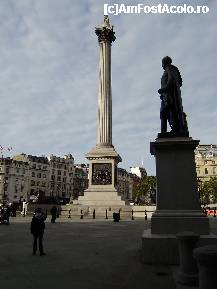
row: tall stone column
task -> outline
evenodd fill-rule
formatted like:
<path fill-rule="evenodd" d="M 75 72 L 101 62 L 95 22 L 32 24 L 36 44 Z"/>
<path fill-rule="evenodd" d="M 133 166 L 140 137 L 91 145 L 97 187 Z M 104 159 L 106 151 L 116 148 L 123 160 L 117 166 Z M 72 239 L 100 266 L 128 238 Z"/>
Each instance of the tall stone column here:
<path fill-rule="evenodd" d="M 103 25 L 95 30 L 96 36 L 97 34 L 100 49 L 99 70 L 98 114 L 97 127 L 97 144 L 86 156 L 90 163 L 89 166 L 89 184 L 88 189 L 84 192 L 84 196 L 80 196 L 78 200 L 78 204 L 91 206 L 96 210 L 103 207 L 103 210 L 108 209 L 119 209 L 126 204 L 121 200 L 121 196 L 119 196 L 116 188 L 117 184 L 117 165 L 121 160 L 121 158 L 115 149 L 112 143 L 112 104 L 111 81 L 111 45 L 114 40 L 115 42 L 115 33 L 113 30 L 113 26 L 110 25 L 108 16 L 104 16 L 104 21 Z"/>
<path fill-rule="evenodd" d="M 115 34 L 113 30 L 113 26 L 110 26 L 108 16 L 104 16 L 104 23 L 101 28 L 96 28 L 96 34 L 98 38 L 100 49 L 99 74 L 99 85 L 98 108 L 98 125 L 97 146 L 112 146 L 112 105 L 111 82 L 111 44 L 115 39 Z"/>

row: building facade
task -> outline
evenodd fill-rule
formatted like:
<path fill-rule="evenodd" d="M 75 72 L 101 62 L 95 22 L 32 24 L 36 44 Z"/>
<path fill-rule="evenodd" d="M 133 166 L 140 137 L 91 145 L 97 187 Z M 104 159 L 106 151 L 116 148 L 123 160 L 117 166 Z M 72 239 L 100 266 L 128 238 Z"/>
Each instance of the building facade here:
<path fill-rule="evenodd" d="M 130 179 L 130 174 L 126 170 L 122 168 L 118 168 L 117 173 L 117 189 L 118 193 L 122 198 L 123 200 L 128 201 L 126 200 L 130 199 L 130 189 L 129 185 Z"/>
<path fill-rule="evenodd" d="M 74 166 L 74 159 L 71 154 L 65 155 L 63 158 L 52 155 L 48 158 L 44 156 L 39 157 L 25 154 L 22 154 L 11 157 L 13 158 L 0 158 L 0 203 L 6 202 L 11 203 L 15 202 L 18 203 L 25 201 L 30 202 L 43 202 L 62 201 L 66 202 L 70 200 L 71 196 L 73 196 L 73 184 L 75 167 Z"/>
<path fill-rule="evenodd" d="M 84 195 L 84 191 L 88 188 L 89 174 L 89 165 L 83 164 L 76 164 L 75 166 L 75 170 L 73 182 L 73 187 L 74 187 L 73 191 L 72 200 L 78 199 L 78 197 Z"/>
<path fill-rule="evenodd" d="M 27 199 L 28 197 L 28 182 L 29 176 L 28 163 L 14 160 L 9 158 L 1 158 L 0 161 L 0 203 L 3 204 L 3 202 L 21 202 Z"/>
<path fill-rule="evenodd" d="M 73 194 L 73 183 L 75 172 L 74 163 L 74 159 L 71 154 L 67 154 L 63 158 L 52 155 L 48 158 L 49 160 L 50 170 L 48 180 L 49 184 L 48 185 L 48 195 L 50 199 L 56 200 L 69 201 L 71 197 Z"/>
<path fill-rule="evenodd" d="M 15 161 L 23 162 L 28 164 L 28 182 L 27 180 L 28 187 L 27 200 L 25 201 L 34 200 L 44 200 L 45 197 L 49 195 L 48 187 L 49 165 L 48 158 L 43 156 L 41 157 L 23 154 L 18 155 L 14 156 L 11 158 Z"/>
<path fill-rule="evenodd" d="M 207 181 L 212 177 L 217 177 L 217 145 L 213 145 L 212 144 L 208 145 L 200 145 L 196 148 L 195 153 L 195 159 L 197 176 L 200 181 L 205 182 L 203 181 Z"/>
<path fill-rule="evenodd" d="M 83 164 L 74 164 L 74 159 L 71 154 L 60 157 L 51 154 L 49 157 L 41 156 L 41 157 L 29 155 L 23 154 L 13 156 L 12 158 L 0 158 L 0 203 L 7 202 L 7 203 L 36 202 L 54 203 L 55 202 L 69 202 L 78 199 L 78 197 L 83 195 L 85 190 L 88 188 L 89 174 L 89 165 Z M 147 176 L 146 169 L 139 167 L 130 168 L 131 173 L 122 168 L 117 168 L 117 189 L 118 193 L 124 201 L 132 200 L 133 196 L 133 189 L 143 177 Z"/>

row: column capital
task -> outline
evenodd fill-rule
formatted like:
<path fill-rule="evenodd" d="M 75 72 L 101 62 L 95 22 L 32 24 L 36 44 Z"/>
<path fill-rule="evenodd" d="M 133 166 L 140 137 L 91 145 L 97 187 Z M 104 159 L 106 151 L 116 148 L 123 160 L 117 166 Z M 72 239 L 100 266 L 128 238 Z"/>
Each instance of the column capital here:
<path fill-rule="evenodd" d="M 111 43 L 116 40 L 115 33 L 113 30 L 113 26 L 110 25 L 108 16 L 106 14 L 104 17 L 104 24 L 103 22 L 102 27 L 99 27 L 95 29 L 95 32 L 98 37 L 99 44 L 101 42 L 107 42 Z"/>

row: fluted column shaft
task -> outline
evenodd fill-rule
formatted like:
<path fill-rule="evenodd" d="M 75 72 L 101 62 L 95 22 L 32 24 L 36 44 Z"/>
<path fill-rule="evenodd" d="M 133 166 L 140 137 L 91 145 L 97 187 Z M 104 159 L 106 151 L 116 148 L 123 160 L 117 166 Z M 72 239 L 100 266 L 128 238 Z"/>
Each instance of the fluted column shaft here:
<path fill-rule="evenodd" d="M 100 52 L 99 75 L 99 85 L 98 108 L 98 126 L 97 143 L 100 145 L 112 145 L 112 106 L 111 83 L 111 44 L 107 41 L 100 43 Z"/>
<path fill-rule="evenodd" d="M 97 141 L 97 145 L 102 146 L 112 146 L 112 104 L 111 81 L 111 45 L 112 41 L 115 41 L 114 31 L 113 30 L 113 26 L 110 26 L 109 20 L 105 15 L 104 19 L 104 23 L 101 28 L 96 28 L 96 35 L 97 33 L 100 49 L 99 72 L 99 84 L 98 107 L 98 120 Z"/>

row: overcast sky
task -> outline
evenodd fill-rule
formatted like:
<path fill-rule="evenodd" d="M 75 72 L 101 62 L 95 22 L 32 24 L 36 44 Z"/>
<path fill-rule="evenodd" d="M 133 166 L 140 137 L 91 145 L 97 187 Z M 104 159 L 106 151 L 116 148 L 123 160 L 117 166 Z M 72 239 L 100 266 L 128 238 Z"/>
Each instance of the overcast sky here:
<path fill-rule="evenodd" d="M 61 156 L 69 152 L 74 156 L 76 163 L 87 162 L 84 156 L 96 143 L 96 134 L 99 48 L 97 38 L 94 31 L 96 26 L 100 26 L 103 21 L 103 3 L 138 3 L 134 1 L 116 1 L 28 0 L 0 0 L 0 127 L 1 133 L 0 144 L 4 147 L 13 146 L 11 153 L 4 151 L 4 157 L 20 153 L 36 155 L 48 155 L 53 154 Z M 184 110 L 187 114 L 190 134 L 194 139 L 200 139 L 201 144 L 217 143 L 217 8 L 217 1 L 172 1 L 168 0 L 161 3 L 174 4 L 180 3 L 197 4 L 206 4 L 210 9 L 209 14 L 173 15 L 146 14 L 110 16 L 110 21 L 114 26 L 117 38 L 112 47 L 113 140 L 113 144 L 123 160 L 119 166 L 127 169 L 131 166 L 138 166 L 143 162 L 148 174 L 155 174 L 155 166 L 154 157 L 150 155 L 150 141 L 154 141 L 160 129 L 159 111 L 160 103 L 158 92 L 162 73 L 161 58 L 166 55 L 173 57 L 173 62 L 180 70 L 183 80 L 182 94 Z M 154 5 L 162 2 L 153 0 L 138 2 Z"/>

